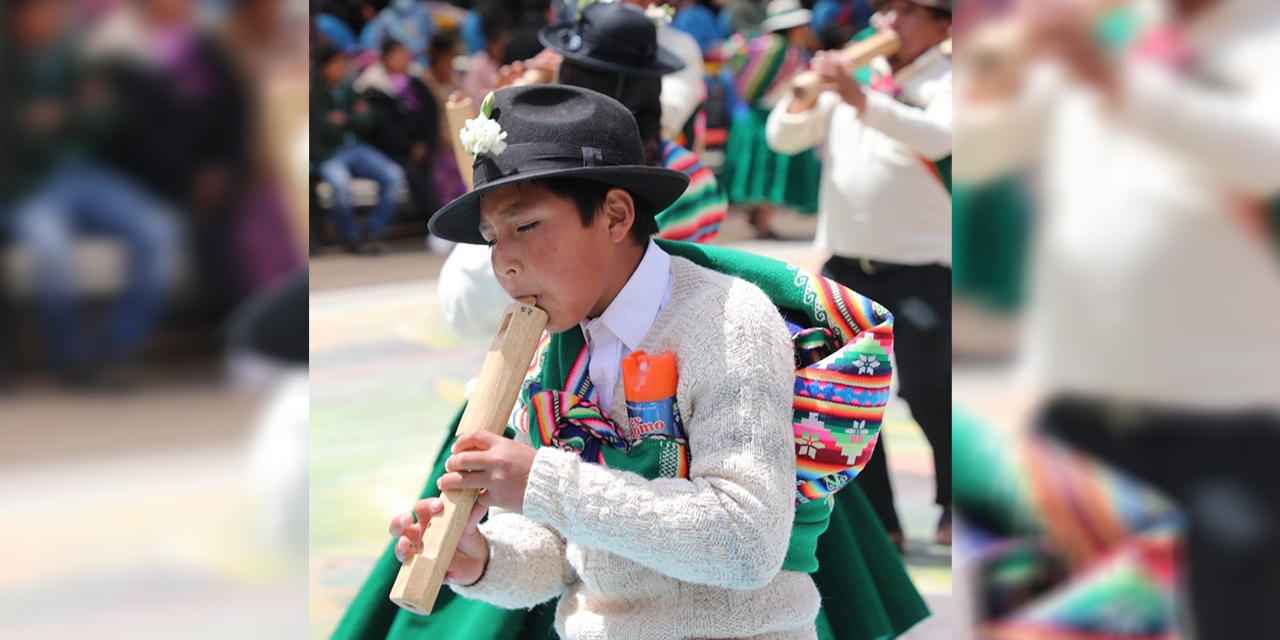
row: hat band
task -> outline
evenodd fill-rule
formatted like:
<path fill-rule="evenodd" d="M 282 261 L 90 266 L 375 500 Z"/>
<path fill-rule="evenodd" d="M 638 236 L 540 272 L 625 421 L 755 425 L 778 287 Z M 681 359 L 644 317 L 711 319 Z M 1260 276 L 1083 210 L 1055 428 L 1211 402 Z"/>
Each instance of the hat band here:
<path fill-rule="evenodd" d="M 649 65 L 656 59 L 657 54 L 656 39 L 654 45 L 644 44 L 633 46 L 626 42 L 614 41 L 609 42 L 607 47 L 597 47 L 593 42 L 582 36 L 582 24 L 576 23 L 570 33 L 565 34 L 570 40 L 564 45 L 578 55 L 608 63 L 634 67 L 643 67 Z"/>
<path fill-rule="evenodd" d="M 477 157 L 473 165 L 473 183 L 477 188 L 486 183 L 524 173 L 537 173 L 554 170 L 611 166 L 632 166 L 645 164 L 642 158 L 636 158 L 609 148 L 600 148 L 549 143 L 519 143 L 508 145 L 501 155 L 483 154 Z"/>

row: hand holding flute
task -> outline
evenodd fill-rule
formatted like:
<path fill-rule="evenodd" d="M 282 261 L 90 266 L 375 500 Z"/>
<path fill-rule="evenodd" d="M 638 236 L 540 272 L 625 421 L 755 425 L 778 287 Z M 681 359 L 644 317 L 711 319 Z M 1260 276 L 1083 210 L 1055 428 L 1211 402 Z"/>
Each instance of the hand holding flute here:
<path fill-rule="evenodd" d="M 860 110 L 864 108 L 866 103 L 866 96 L 861 85 L 853 77 L 856 68 L 851 61 L 837 52 L 817 52 L 811 64 L 809 71 L 821 79 L 820 89 L 834 91 L 847 103 Z M 800 113 L 813 107 L 820 95 L 820 91 L 812 91 L 802 95 L 798 91 L 787 109 L 789 113 Z"/>
<path fill-rule="evenodd" d="M 902 44 L 898 34 L 892 31 L 883 31 L 862 41 L 851 43 L 833 55 L 842 58 L 847 64 L 849 75 L 855 70 L 869 63 L 876 57 L 894 55 Z M 817 99 L 818 92 L 829 85 L 828 78 L 824 78 L 820 73 L 810 70 L 795 77 L 792 84 L 792 90 L 796 99 L 810 104 Z"/>
<path fill-rule="evenodd" d="M 416 524 L 408 513 L 393 518 L 390 529 L 397 538 L 396 555 L 405 561 L 391 590 L 390 599 L 403 608 L 424 615 L 430 614 L 442 583 L 447 579 L 466 586 L 482 578 L 489 549 L 477 525 L 490 505 L 519 513 L 536 450 L 502 436 L 548 318 L 546 313 L 534 305 L 534 298 L 523 298 L 509 306 L 484 362 L 473 394 L 458 425 L 458 438 L 445 465 L 446 473 L 437 481 L 441 496 L 420 501 L 415 506 Z"/>

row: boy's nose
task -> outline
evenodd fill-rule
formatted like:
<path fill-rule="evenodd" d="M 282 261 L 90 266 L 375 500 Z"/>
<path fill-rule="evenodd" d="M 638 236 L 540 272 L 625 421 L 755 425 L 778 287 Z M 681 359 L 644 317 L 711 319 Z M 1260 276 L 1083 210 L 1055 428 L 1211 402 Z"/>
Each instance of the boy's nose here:
<path fill-rule="evenodd" d="M 496 246 L 492 250 L 491 258 L 495 274 L 500 278 L 507 279 L 519 277 L 523 273 L 522 265 L 519 259 L 509 251 Z"/>

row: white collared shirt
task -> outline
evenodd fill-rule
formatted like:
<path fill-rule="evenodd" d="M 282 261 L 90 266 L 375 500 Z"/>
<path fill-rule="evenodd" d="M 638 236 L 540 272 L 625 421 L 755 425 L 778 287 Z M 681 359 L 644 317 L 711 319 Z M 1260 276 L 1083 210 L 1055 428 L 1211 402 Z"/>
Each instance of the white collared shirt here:
<path fill-rule="evenodd" d="M 598 405 L 611 414 L 614 389 L 621 377 L 621 359 L 636 349 L 669 301 L 672 289 L 671 257 L 650 239 L 642 260 L 628 281 L 601 316 L 580 322 L 589 351 L 589 375 L 598 393 Z"/>
<path fill-rule="evenodd" d="M 1044 62 L 1032 68 L 1017 98 L 986 110 L 963 108 L 957 121 L 957 163 L 975 182 L 1035 163 L 1042 192 L 1031 264 L 1022 371 L 1028 380 L 1055 392 L 1128 399 L 1165 406 L 1216 411 L 1259 407 L 1280 408 L 1280 324 L 1280 285 L 1273 245 L 1238 219 L 1237 203 L 1246 198 L 1265 202 L 1280 192 L 1280 127 L 1273 115 L 1280 110 L 1280 75 L 1271 63 L 1280 52 L 1280 7 L 1267 0 L 1227 0 L 1186 27 L 1186 34 L 1199 55 L 1198 80 L 1189 80 L 1138 59 L 1121 65 L 1122 88 L 1115 103 L 1090 89 L 1071 83 L 1063 67 Z"/>

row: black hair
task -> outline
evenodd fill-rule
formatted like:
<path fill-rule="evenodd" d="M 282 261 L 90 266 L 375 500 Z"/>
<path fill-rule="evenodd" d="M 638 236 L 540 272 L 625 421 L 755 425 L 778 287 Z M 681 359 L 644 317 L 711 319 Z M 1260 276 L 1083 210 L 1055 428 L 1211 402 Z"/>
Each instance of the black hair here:
<path fill-rule="evenodd" d="M 558 198 L 572 202 L 578 209 L 583 228 L 591 227 L 597 214 L 602 210 L 606 201 L 608 192 L 613 186 L 589 179 L 567 176 L 531 180 L 530 184 L 545 190 Z M 641 246 L 646 245 L 650 237 L 658 232 L 656 220 L 646 201 L 631 193 L 634 204 L 634 219 L 629 234 Z"/>
<path fill-rule="evenodd" d="M 493 9 L 489 10 L 481 9 L 480 12 L 483 34 L 487 42 L 491 45 L 500 38 L 502 34 L 514 28 L 516 20 L 507 9 Z"/>
<path fill-rule="evenodd" d="M 313 56 L 315 64 L 317 68 L 323 67 L 336 58 L 343 55 L 339 49 L 326 42 L 326 43 L 316 48 Z"/>
<path fill-rule="evenodd" d="M 380 48 L 380 52 L 382 57 L 386 56 L 398 47 L 404 47 L 405 49 L 409 49 L 408 45 L 393 37 L 388 37 L 383 42 Z"/>
<path fill-rule="evenodd" d="M 838 24 L 833 23 L 826 26 L 817 34 L 820 50 L 838 50 L 850 42 L 856 31 Z"/>
<path fill-rule="evenodd" d="M 559 72 L 559 84 L 581 87 L 601 93 L 621 102 L 634 116 L 638 125 L 644 149 L 646 165 L 659 166 L 661 162 L 661 77 L 621 74 L 589 68 L 566 58 L 562 63 Z"/>
<path fill-rule="evenodd" d="M 525 0 L 521 1 L 522 11 L 526 14 L 534 13 L 540 16 L 550 9 L 552 4 L 551 0 Z"/>
<path fill-rule="evenodd" d="M 428 45 L 428 57 L 434 60 L 441 55 L 445 54 L 457 47 L 459 42 L 458 36 L 454 32 L 445 31 L 435 34 L 431 39 Z"/>
<path fill-rule="evenodd" d="M 929 12 L 934 20 L 944 20 L 951 24 L 952 21 L 952 13 L 943 9 L 932 7 L 922 7 Z"/>

